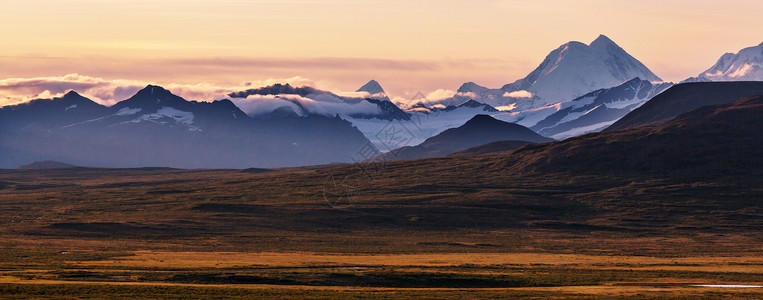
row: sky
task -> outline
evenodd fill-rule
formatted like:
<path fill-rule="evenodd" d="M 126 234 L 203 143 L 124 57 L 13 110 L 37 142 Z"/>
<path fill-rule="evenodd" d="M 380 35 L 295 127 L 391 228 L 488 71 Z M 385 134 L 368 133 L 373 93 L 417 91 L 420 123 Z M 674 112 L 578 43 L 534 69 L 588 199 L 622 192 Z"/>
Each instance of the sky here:
<path fill-rule="evenodd" d="M 371 79 L 377 79 L 392 97 L 410 97 L 418 92 L 441 93 L 457 89 L 462 83 L 472 81 L 488 87 L 498 87 L 523 77 L 533 70 L 550 51 L 569 41 L 591 42 L 600 34 L 606 35 L 666 81 L 678 81 L 698 74 L 713 65 L 722 54 L 762 43 L 763 1 L 731 0 L 724 1 L 590 0 L 566 1 L 522 0 L 440 1 L 356 0 L 150 0 L 3 0 L 0 6 L 0 105 L 26 98 L 58 94 L 70 86 L 85 88 L 101 87 L 89 92 L 102 102 L 114 102 L 124 95 L 113 92 L 113 87 L 130 86 L 129 91 L 147 83 L 159 84 L 204 100 L 219 92 L 278 82 L 315 86 L 326 90 L 352 92 Z"/>

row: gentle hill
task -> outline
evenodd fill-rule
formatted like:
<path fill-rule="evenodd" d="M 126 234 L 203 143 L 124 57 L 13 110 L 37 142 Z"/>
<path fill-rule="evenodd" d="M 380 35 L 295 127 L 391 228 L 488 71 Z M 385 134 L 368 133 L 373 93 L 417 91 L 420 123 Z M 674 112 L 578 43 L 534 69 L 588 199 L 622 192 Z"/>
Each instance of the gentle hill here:
<path fill-rule="evenodd" d="M 759 95 L 763 95 L 763 82 L 698 82 L 694 83 L 685 83 L 676 85 L 656 96 L 640 107 L 632 111 L 610 126 L 605 131 L 619 130 L 647 125 L 659 125 L 681 114 L 703 106 L 725 104 L 741 98 Z"/>
<path fill-rule="evenodd" d="M 437 135 L 427 139 L 422 143 L 416 146 L 403 147 L 382 155 L 383 159 L 388 161 L 393 160 L 403 160 L 425 158 L 444 156 L 473 147 L 497 141 L 513 140 L 518 141 L 523 141 L 535 143 L 548 142 L 553 140 L 539 135 L 531 130 L 523 126 L 494 119 L 493 117 L 486 115 L 476 115 L 460 127 L 448 129 Z"/>
<path fill-rule="evenodd" d="M 38 161 L 29 164 L 23 165 L 18 167 L 18 169 L 51 169 L 66 168 L 70 168 L 77 167 L 77 166 L 61 162 L 53 161 Z"/>

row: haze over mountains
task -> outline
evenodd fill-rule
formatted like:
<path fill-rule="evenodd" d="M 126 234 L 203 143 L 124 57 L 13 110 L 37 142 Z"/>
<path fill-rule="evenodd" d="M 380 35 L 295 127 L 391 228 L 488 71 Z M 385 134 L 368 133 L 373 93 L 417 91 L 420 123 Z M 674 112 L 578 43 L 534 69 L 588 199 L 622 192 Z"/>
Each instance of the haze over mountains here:
<path fill-rule="evenodd" d="M 712 174 L 740 174 L 756 176 L 762 176 L 763 154 L 763 119 L 759 117 L 763 112 L 763 95 L 739 99 L 727 104 L 704 106 L 679 115 L 671 120 L 658 126 L 647 126 L 590 134 L 553 143 L 526 146 L 513 152 L 506 166 L 511 172 L 532 173 L 554 172 L 559 173 L 570 172 L 578 174 L 589 173 L 601 174 L 634 172 L 667 174 L 672 173 L 681 173 L 686 175 L 705 176 Z"/>
<path fill-rule="evenodd" d="M 510 130 L 493 128 L 466 134 L 467 138 L 452 138 L 450 130 L 485 117 L 515 124 L 538 134 L 539 139 L 519 139 L 524 141 L 535 142 L 569 138 L 606 129 L 613 130 L 663 123 L 680 114 L 705 105 L 722 104 L 744 97 L 763 94 L 762 80 L 763 44 L 723 55 L 713 67 L 683 82 L 741 81 L 737 83 L 698 84 L 675 84 L 665 82 L 606 36 L 602 35 L 588 45 L 578 42 L 569 42 L 552 51 L 537 68 L 525 77 L 498 89 L 490 89 L 471 82 L 463 84 L 455 95 L 442 99 L 428 99 L 421 91 L 408 104 L 399 106 L 392 102 L 379 82 L 371 80 L 352 93 L 336 93 L 307 86 L 277 84 L 228 93 L 230 99 L 207 102 L 187 101 L 158 86 L 149 85 L 131 97 L 110 107 L 98 104 L 72 91 L 59 98 L 35 100 L 27 103 L 0 108 L 0 149 L 5 155 L 0 160 L 0 167 L 14 167 L 36 161 L 55 160 L 78 165 L 123 167 L 156 166 L 191 168 L 236 168 L 293 166 L 357 161 L 356 152 L 369 143 L 379 152 L 405 149 L 397 159 L 405 159 L 443 156 L 475 146 L 510 138 Z M 402 143 L 389 144 L 381 135 L 391 128 L 403 134 Z M 442 142 L 442 136 L 451 136 L 451 142 Z M 476 139 L 481 133 L 491 138 Z"/>

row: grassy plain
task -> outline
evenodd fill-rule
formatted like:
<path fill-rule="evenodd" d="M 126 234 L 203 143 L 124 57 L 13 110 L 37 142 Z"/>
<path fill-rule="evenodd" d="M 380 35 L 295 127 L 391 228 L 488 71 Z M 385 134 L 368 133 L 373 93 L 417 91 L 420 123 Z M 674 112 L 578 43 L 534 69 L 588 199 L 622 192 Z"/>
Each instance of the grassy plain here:
<path fill-rule="evenodd" d="M 0 294 L 4 298 L 212 298 L 260 297 L 277 298 L 623 298 L 763 298 L 762 288 L 713 288 L 693 286 L 703 284 L 763 285 L 763 209 L 760 204 L 763 192 L 759 179 L 728 176 L 686 177 L 661 174 L 580 176 L 566 174 L 512 175 L 502 169 L 502 156 L 476 156 L 397 162 L 380 165 L 342 165 L 272 170 L 226 170 L 114 169 L 0 170 Z"/>

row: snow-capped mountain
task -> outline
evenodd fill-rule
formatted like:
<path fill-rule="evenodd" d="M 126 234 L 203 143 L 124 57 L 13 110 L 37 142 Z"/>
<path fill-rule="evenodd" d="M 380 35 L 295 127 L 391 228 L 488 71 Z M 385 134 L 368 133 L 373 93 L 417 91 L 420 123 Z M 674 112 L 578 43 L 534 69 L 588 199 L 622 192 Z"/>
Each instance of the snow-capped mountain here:
<path fill-rule="evenodd" d="M 128 99 L 109 107 L 103 106 L 73 92 L 67 93 L 64 97 L 47 100 L 37 100 L 27 103 L 0 108 L 0 164 L 0 168 L 13 168 L 36 161 L 52 160 L 87 166 L 126 167 L 159 166 L 185 168 L 234 168 L 294 166 L 356 161 L 353 156 L 369 142 L 352 124 L 340 118 L 317 115 L 301 116 L 275 116 L 265 119 L 252 119 L 229 100 L 209 102 L 188 101 L 158 86 L 149 85 Z"/>
<path fill-rule="evenodd" d="M 685 80 L 683 82 L 729 81 L 763 81 L 763 43 L 756 46 L 745 48 L 736 53 L 727 53 L 721 56 L 719 60 L 712 67 L 696 76 Z"/>
<path fill-rule="evenodd" d="M 555 105 L 559 109 L 530 128 L 542 135 L 558 139 L 562 139 L 587 133 L 601 131 L 658 94 L 672 86 L 672 83 L 653 83 L 639 78 L 635 78 L 618 86 L 595 91 L 573 100 L 559 103 Z"/>
<path fill-rule="evenodd" d="M 521 111 L 539 108 L 551 104 L 574 99 L 595 90 L 616 86 L 637 77 L 647 81 L 660 81 L 662 80 L 640 62 L 629 54 L 606 36 L 601 35 L 588 45 L 574 41 L 566 43 L 551 52 L 536 69 L 523 78 L 497 89 L 492 89 L 484 87 L 472 82 L 464 83 L 453 97 L 459 102 L 470 99 L 489 104 L 502 110 Z"/>
<path fill-rule="evenodd" d="M 356 92 L 364 92 L 370 94 L 366 98 L 381 100 L 386 101 L 390 101 L 390 99 L 382 87 L 377 81 L 372 79 L 367 83 L 357 90 Z"/>
<path fill-rule="evenodd" d="M 560 101 L 571 99 L 597 89 L 615 86 L 623 82 L 637 77 L 649 81 L 661 81 L 661 79 L 606 36 L 601 35 L 588 45 L 577 42 L 569 42 L 552 51 L 537 68 L 526 77 L 501 88 L 504 92 L 510 93 L 514 91 L 526 90 L 534 95 L 533 101 L 529 101 L 529 105 L 519 102 L 519 106 L 531 108 Z"/>

